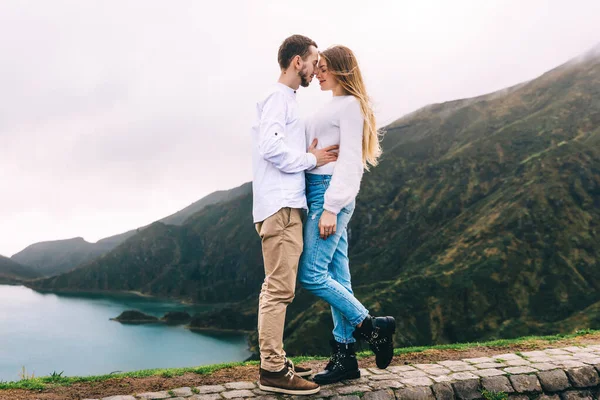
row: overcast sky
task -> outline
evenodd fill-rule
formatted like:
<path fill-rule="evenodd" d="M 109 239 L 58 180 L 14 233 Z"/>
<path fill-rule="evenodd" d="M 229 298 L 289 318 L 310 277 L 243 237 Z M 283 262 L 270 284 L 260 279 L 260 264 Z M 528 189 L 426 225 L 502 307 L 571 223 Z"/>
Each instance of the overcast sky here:
<path fill-rule="evenodd" d="M 299 33 L 312 37 L 322 49 L 334 44 L 345 44 L 356 52 L 381 126 L 427 104 L 480 95 L 533 78 L 596 45 L 600 40 L 600 1 L 522 1 L 331 1 L 152 1 L 100 0 L 45 1 L 1 0 L 0 13 L 0 254 L 10 256 L 35 242 L 81 236 L 92 242 L 151 222 L 172 213 L 214 191 L 231 188 L 251 179 L 250 128 L 256 101 L 262 90 L 278 78 L 277 51 L 280 42 L 290 34 Z M 330 94 L 320 92 L 317 82 L 297 94 L 303 114 L 308 115 L 328 100 Z"/>

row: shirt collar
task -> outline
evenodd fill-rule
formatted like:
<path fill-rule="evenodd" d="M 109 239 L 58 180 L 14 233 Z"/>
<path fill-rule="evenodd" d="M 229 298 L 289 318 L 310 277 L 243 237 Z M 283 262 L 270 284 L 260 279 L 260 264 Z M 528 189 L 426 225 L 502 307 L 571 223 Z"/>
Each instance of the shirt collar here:
<path fill-rule="evenodd" d="M 286 85 L 279 82 L 277 82 L 277 85 L 281 88 L 282 88 L 284 92 L 290 95 L 295 97 L 296 93 L 296 90 L 293 89 Z"/>

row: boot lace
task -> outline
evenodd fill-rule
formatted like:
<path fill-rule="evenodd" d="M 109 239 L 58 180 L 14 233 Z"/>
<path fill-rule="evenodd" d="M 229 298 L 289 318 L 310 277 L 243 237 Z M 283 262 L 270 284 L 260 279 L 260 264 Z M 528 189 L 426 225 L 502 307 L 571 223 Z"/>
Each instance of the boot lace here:
<path fill-rule="evenodd" d="M 285 375 L 287 378 L 288 376 L 290 380 L 294 378 L 295 374 L 293 369 L 289 368 L 288 369 L 288 370 Z"/>

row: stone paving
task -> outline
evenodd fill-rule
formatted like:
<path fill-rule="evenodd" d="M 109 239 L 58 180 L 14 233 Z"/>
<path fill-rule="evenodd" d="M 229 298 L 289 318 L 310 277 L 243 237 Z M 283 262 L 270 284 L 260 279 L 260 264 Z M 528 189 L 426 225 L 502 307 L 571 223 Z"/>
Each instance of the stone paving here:
<path fill-rule="evenodd" d="M 321 387 L 319 394 L 311 396 L 297 396 L 277 395 L 261 391 L 255 382 L 230 382 L 217 385 L 177 388 L 166 391 L 105 397 L 100 400 L 170 399 L 175 400 L 267 400 L 288 399 L 293 400 L 308 399 L 353 400 L 393 400 L 397 399 L 442 400 L 452 399 L 467 400 L 484 398 L 484 392 L 504 392 L 506 398 L 518 400 L 532 399 L 547 400 L 598 399 L 600 394 L 600 344 L 581 347 L 575 346 L 537 351 L 501 354 L 492 356 L 451 361 L 442 361 L 431 364 L 419 364 L 388 367 L 385 371 L 374 368 L 361 369 L 361 378 Z"/>

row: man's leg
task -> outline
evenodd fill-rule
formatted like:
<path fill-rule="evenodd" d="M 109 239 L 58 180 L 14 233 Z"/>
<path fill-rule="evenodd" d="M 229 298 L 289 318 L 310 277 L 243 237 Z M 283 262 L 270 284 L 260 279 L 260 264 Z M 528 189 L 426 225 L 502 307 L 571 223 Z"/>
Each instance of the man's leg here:
<path fill-rule="evenodd" d="M 262 240 L 263 255 L 265 268 L 265 280 L 262 286 L 259 302 L 259 315 L 258 320 L 261 361 L 259 384 L 261 390 L 292 395 L 309 395 L 317 393 L 321 388 L 316 383 L 305 380 L 296 374 L 293 366 L 286 362 L 285 353 L 283 349 L 283 332 L 287 305 L 293 300 L 299 259 L 303 248 L 301 210 L 285 208 L 256 226 Z"/>
<path fill-rule="evenodd" d="M 274 372 L 281 371 L 285 365 L 285 352 L 283 348 L 283 334 L 287 305 L 293 300 L 294 296 L 299 258 L 303 248 L 301 210 L 288 208 L 283 208 L 256 226 L 261 237 L 265 272 L 265 279 L 263 283 L 259 299 L 258 325 L 259 335 L 259 344 L 261 356 L 261 368 L 267 371 Z"/>

